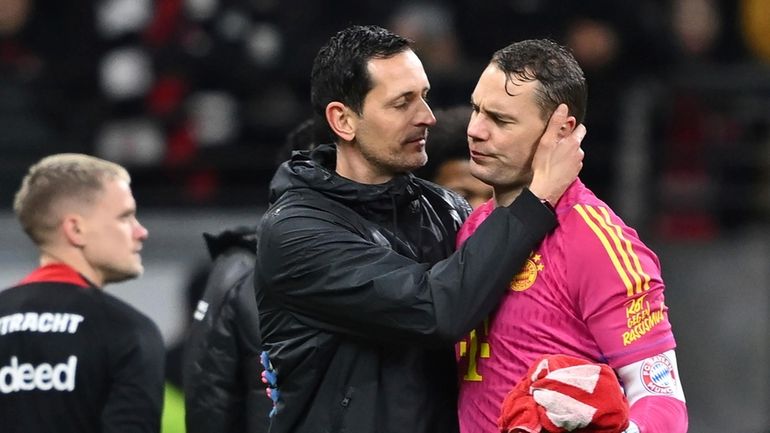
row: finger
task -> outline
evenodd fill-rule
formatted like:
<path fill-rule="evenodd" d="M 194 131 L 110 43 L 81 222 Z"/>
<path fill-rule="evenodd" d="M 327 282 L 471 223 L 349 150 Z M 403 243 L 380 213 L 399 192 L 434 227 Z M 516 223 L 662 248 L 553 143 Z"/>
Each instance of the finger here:
<path fill-rule="evenodd" d="M 559 136 L 562 129 L 566 130 L 566 124 L 568 113 L 568 108 L 566 104 L 560 104 L 554 112 L 550 118 L 544 134 L 545 137 L 549 140 L 555 141 Z"/>
<path fill-rule="evenodd" d="M 583 140 L 587 133 L 587 130 L 584 125 L 580 124 L 575 130 L 573 134 L 578 142 L 578 143 L 582 143 Z"/>

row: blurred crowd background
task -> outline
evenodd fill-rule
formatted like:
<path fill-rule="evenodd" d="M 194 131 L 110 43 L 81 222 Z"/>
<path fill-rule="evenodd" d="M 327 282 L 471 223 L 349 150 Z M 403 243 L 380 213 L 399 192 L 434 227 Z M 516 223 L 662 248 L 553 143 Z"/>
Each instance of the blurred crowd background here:
<path fill-rule="evenodd" d="M 332 33 L 351 23 L 377 23 L 414 39 L 433 86 L 430 96 L 434 108 L 466 103 L 475 81 L 492 52 L 514 40 L 548 36 L 571 47 L 586 73 L 589 84 L 587 160 L 584 181 L 613 204 L 627 208 L 638 222 L 664 236 L 708 237 L 746 222 L 770 219 L 770 73 L 770 6 L 767 0 L 640 0 L 635 2 L 540 0 L 449 1 L 295 0 L 103 0 L 68 2 L 0 0 L 0 151 L 4 154 L 0 197 L 7 203 L 25 166 L 42 155 L 62 151 L 83 151 L 123 163 L 134 173 L 136 192 L 144 206 L 236 206 L 263 201 L 276 154 L 289 130 L 309 116 L 309 72 L 315 52 Z"/>
<path fill-rule="evenodd" d="M 309 116 L 309 74 L 314 55 L 331 34 L 350 24 L 379 24 L 414 40 L 431 82 L 430 103 L 435 109 L 465 103 L 492 52 L 519 39 L 549 37 L 570 47 L 586 73 L 589 87 L 585 169 L 580 177 L 653 245 L 661 256 L 691 414 L 692 432 L 761 432 L 770 427 L 770 296 L 770 0 L 482 0 L 427 1 L 321 0 L 100 0 L 82 1 L 0 0 L 0 199 L 8 211 L 25 168 L 45 154 L 72 151 L 89 153 L 124 164 L 130 171 L 141 214 L 149 212 L 163 242 L 146 249 L 150 259 L 147 276 L 136 284 L 184 286 L 194 266 L 169 267 L 167 255 L 205 260 L 200 230 L 219 231 L 224 221 L 251 224 L 266 204 L 268 183 L 288 132 Z M 169 344 L 181 334 L 178 323 L 186 316 L 181 288 L 164 309 L 137 290 L 133 299 L 164 325 Z M 16 246 L 3 242 L 4 268 L 10 268 Z M 9 220 L 0 236 L 15 242 L 15 224 Z"/>

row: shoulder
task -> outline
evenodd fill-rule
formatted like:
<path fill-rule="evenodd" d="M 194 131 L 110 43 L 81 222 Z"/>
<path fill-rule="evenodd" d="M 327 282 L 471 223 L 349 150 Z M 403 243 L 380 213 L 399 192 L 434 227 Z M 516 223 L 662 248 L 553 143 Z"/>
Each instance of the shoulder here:
<path fill-rule="evenodd" d="M 161 339 L 161 334 L 159 328 L 151 318 L 133 306 L 109 293 L 100 293 L 99 297 L 102 304 L 103 310 L 102 316 L 106 322 L 115 327 L 115 330 L 121 329 L 126 331 L 130 334 L 139 335 L 143 338 L 151 338 L 155 340 Z"/>
<path fill-rule="evenodd" d="M 473 211 L 467 201 L 461 196 L 455 192 L 427 180 L 415 177 L 414 181 L 419 186 L 423 193 L 423 195 L 434 208 L 441 208 L 456 212 L 463 222 Z"/>
<path fill-rule="evenodd" d="M 223 303 L 234 303 L 239 299 L 238 293 L 245 290 L 253 295 L 253 289 L 248 276 L 253 273 L 256 259 L 256 253 L 239 247 L 230 247 L 215 259 L 212 265 L 201 300 L 207 305 L 207 309 L 217 311 Z"/>
<path fill-rule="evenodd" d="M 488 217 L 495 208 L 495 204 L 494 199 L 490 199 L 475 209 L 462 226 L 458 234 L 457 241 L 457 245 L 458 247 L 464 243 L 476 230 L 481 223 Z"/>
<path fill-rule="evenodd" d="M 258 228 L 260 235 L 260 240 L 265 234 L 265 229 L 288 220 L 299 219 L 319 219 L 326 220 L 341 212 L 346 207 L 325 195 L 311 189 L 308 188 L 304 189 L 297 189 L 291 190 L 282 195 L 280 199 L 270 205 L 263 216 Z"/>
<path fill-rule="evenodd" d="M 618 215 L 604 202 L 597 197 L 593 192 L 578 181 L 567 190 L 567 191 L 556 207 L 556 213 L 560 225 L 571 230 L 581 230 L 594 231 L 598 228 L 603 228 L 609 225 L 616 226 L 627 227 Z"/>

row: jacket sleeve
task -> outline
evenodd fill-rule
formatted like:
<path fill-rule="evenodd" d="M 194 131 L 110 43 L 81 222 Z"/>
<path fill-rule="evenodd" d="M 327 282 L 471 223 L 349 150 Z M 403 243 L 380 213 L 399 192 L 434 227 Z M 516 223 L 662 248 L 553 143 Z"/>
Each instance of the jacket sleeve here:
<path fill-rule="evenodd" d="M 411 260 L 382 245 L 368 241 L 331 214 L 316 208 L 303 208 L 298 212 L 278 207 L 264 217 L 257 257 L 257 274 L 264 285 L 264 295 L 291 312 L 293 316 L 307 325 L 334 332 L 391 342 L 452 343 L 476 325 L 492 310 L 531 251 L 556 224 L 555 216 L 526 189 L 509 207 L 496 209 L 469 240 L 455 253 L 431 267 Z"/>
<path fill-rule="evenodd" d="M 111 385 L 102 414 L 102 433 L 159 433 L 163 402 L 164 368 L 165 350 L 160 332 L 155 325 L 147 319 L 112 340 L 113 349 L 110 356 Z"/>
<path fill-rule="evenodd" d="M 252 433 L 263 433 L 268 431 L 270 419 L 269 415 L 273 407 L 273 402 L 266 394 L 266 385 L 261 382 L 261 374 L 263 370 L 260 359 L 261 349 L 261 338 L 257 305 L 254 290 L 254 273 L 250 272 L 239 286 L 235 305 L 236 313 L 237 337 L 239 344 L 240 359 L 239 366 L 240 372 L 239 381 L 244 387 L 246 427 L 244 431 Z M 252 269 L 254 261 L 252 257 Z"/>
<path fill-rule="evenodd" d="M 248 377 L 249 382 L 244 381 L 243 372 L 247 369 L 243 366 L 247 359 L 258 359 L 259 337 L 258 319 L 252 286 L 253 254 L 241 249 L 232 249 L 216 260 L 212 268 L 202 300 L 208 306 L 203 317 L 196 317 L 188 336 L 184 359 L 184 380 L 187 432 L 192 433 L 245 431 L 245 423 L 248 415 L 246 407 L 247 393 L 259 384 L 255 373 Z M 256 363 L 249 368 L 256 371 L 259 367 Z M 250 304 L 243 306 L 243 300 L 251 300 Z M 263 399 L 269 402 L 263 391 Z"/>

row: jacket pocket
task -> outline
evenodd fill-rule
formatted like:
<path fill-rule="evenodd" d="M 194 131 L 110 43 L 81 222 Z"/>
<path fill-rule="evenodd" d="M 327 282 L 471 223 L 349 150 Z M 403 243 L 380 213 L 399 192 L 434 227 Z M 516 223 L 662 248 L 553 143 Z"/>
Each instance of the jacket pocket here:
<path fill-rule="evenodd" d="M 333 418 L 331 433 L 344 433 L 346 430 L 348 417 L 349 417 L 351 413 L 350 408 L 353 401 L 353 396 L 355 391 L 355 387 L 348 387 L 343 397 L 339 402 Z"/>

